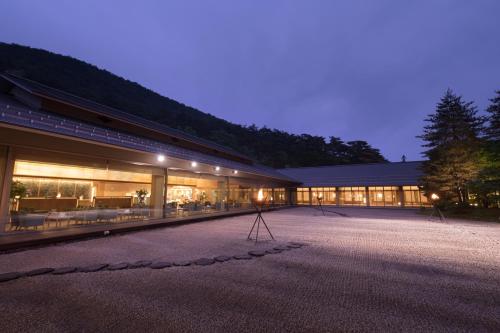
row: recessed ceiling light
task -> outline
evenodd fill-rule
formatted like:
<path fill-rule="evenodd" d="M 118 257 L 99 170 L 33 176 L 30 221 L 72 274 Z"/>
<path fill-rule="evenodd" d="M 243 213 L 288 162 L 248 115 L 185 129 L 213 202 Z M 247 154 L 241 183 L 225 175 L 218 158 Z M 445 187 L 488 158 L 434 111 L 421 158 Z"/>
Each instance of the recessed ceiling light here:
<path fill-rule="evenodd" d="M 159 154 L 158 156 L 157 154 L 157 160 L 158 162 L 162 162 L 165 161 L 165 156 L 163 154 Z"/>
<path fill-rule="evenodd" d="M 238 170 L 234 170 L 233 172 L 234 174 L 238 174 Z"/>
<path fill-rule="evenodd" d="M 220 171 L 220 167 L 218 166 L 216 166 L 215 169 L 215 171 Z"/>
<path fill-rule="evenodd" d="M 196 167 L 197 166 L 197 162 L 196 161 L 192 161 L 191 163 L 191 167 Z"/>

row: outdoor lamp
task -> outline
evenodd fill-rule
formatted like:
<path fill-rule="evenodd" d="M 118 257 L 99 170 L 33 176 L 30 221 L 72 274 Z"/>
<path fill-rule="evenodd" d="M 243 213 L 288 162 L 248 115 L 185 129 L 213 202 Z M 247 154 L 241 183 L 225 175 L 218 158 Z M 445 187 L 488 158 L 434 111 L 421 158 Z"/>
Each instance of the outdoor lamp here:
<path fill-rule="evenodd" d="M 220 167 L 219 166 L 215 166 L 215 171 L 220 171 Z"/>
<path fill-rule="evenodd" d="M 193 168 L 197 166 L 197 162 L 196 161 L 192 161 L 191 163 L 191 167 L 193 167 Z"/>
<path fill-rule="evenodd" d="M 263 193 L 263 190 L 261 189 L 259 189 L 257 197 L 257 199 L 259 203 L 263 201 L 262 200 L 264 199 Z"/>
<path fill-rule="evenodd" d="M 435 193 L 432 193 L 431 196 L 431 200 L 436 201 L 434 200 L 439 200 L 440 196 Z"/>
<path fill-rule="evenodd" d="M 251 236 L 254 230 L 256 225 L 257 225 L 256 231 L 255 242 L 256 244 L 258 241 L 259 232 L 260 224 L 262 223 L 273 240 L 274 240 L 274 238 L 262 216 L 262 211 L 266 201 L 264 197 L 263 189 L 261 188 L 258 192 L 256 201 L 255 199 L 252 200 L 257 214 L 257 216 L 247 237 L 247 240 L 252 240 Z"/>
<path fill-rule="evenodd" d="M 159 154 L 158 156 L 157 154 L 157 161 L 160 162 L 164 162 L 165 160 L 165 156 L 163 154 Z"/>

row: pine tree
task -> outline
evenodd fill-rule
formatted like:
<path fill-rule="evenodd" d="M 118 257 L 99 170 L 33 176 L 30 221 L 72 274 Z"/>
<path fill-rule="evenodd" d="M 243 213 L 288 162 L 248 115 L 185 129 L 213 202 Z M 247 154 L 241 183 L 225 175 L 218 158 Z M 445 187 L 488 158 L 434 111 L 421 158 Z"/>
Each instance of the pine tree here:
<path fill-rule="evenodd" d="M 435 113 L 428 116 L 425 120 L 427 124 L 424 128 L 423 134 L 419 137 L 426 143 L 422 146 L 428 149 L 422 154 L 428 159 L 423 164 L 424 175 L 423 179 L 424 187 L 427 193 L 437 193 L 444 202 L 457 202 L 461 204 L 468 204 L 468 183 L 476 177 L 479 171 L 479 155 L 481 144 L 480 136 L 484 119 L 477 115 L 477 110 L 473 102 L 464 102 L 460 96 L 455 95 L 449 88 L 437 106 Z"/>
<path fill-rule="evenodd" d="M 474 193 L 482 206 L 487 207 L 493 204 L 500 206 L 500 89 L 494 98 L 490 99 L 491 103 L 487 110 L 488 116 L 487 121 L 487 125 L 484 131 L 484 144 L 481 153 L 481 168 L 477 179 L 473 181 L 471 189 Z"/>

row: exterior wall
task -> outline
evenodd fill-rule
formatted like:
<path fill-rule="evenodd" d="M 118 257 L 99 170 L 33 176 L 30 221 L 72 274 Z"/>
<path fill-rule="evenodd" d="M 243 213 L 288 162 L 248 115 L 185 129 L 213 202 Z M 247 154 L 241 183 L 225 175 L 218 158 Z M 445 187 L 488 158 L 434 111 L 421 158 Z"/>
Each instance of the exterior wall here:
<path fill-rule="evenodd" d="M 12 179 L 12 174 L 13 170 L 14 162 L 13 152 L 11 147 L 5 146 L 0 145 L 0 233 L 4 232 L 9 218 L 10 196 L 10 190 Z"/>
<path fill-rule="evenodd" d="M 321 196 L 323 205 L 345 206 L 352 207 L 411 207 L 430 206 L 422 191 L 415 185 L 408 185 L 406 186 L 367 186 L 345 187 L 305 187 L 295 188 L 299 200 L 295 204 L 302 205 L 314 205 L 318 204 L 317 198 Z"/>
<path fill-rule="evenodd" d="M 134 161 L 134 154 L 129 153 L 126 160 L 108 160 L 85 151 L 85 155 L 61 151 L 48 151 L 37 148 L 16 148 L 15 152 L 6 145 L 0 145 L 0 187 L 1 211 L 0 232 L 17 233 L 62 229 L 77 225 L 82 226 L 107 223 L 117 224 L 132 221 L 145 221 L 163 218 L 175 218 L 252 208 L 252 200 L 260 188 L 265 189 L 270 197 L 276 195 L 281 206 L 290 200 L 290 187 L 261 178 L 230 177 L 204 173 L 198 168 L 187 170 L 172 169 Z M 10 189 L 13 180 L 18 181 L 26 190 L 24 195 L 16 200 L 15 206 L 10 203 Z M 172 187 L 177 187 L 180 194 L 185 190 L 189 195 L 172 197 Z M 144 198 L 137 193 L 144 189 L 147 193 Z M 95 151 L 100 152 L 97 145 Z"/>

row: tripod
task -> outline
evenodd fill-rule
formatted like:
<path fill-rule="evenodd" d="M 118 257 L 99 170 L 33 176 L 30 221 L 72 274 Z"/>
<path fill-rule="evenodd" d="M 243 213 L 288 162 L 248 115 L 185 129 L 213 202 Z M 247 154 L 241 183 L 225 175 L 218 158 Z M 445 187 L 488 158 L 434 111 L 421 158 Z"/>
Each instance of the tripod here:
<path fill-rule="evenodd" d="M 262 216 L 262 213 L 263 203 L 255 203 L 254 206 L 256 210 L 257 214 L 257 216 L 250 231 L 248 235 L 247 240 L 252 240 L 251 235 L 254 229 L 256 224 L 257 224 L 256 232 L 255 243 L 257 243 L 258 239 L 260 223 L 262 222 L 272 239 L 273 240 L 275 240 L 266 223 Z"/>
<path fill-rule="evenodd" d="M 319 197 L 318 195 L 317 199 L 318 205 L 323 215 L 324 217 L 325 215 L 325 214 L 322 204 L 322 197 Z"/>
<path fill-rule="evenodd" d="M 436 215 L 439 217 L 440 221 L 445 221 L 445 218 L 443 214 L 439 208 L 434 204 L 433 206 L 433 210 L 429 218 L 431 221 L 435 214 Z"/>

